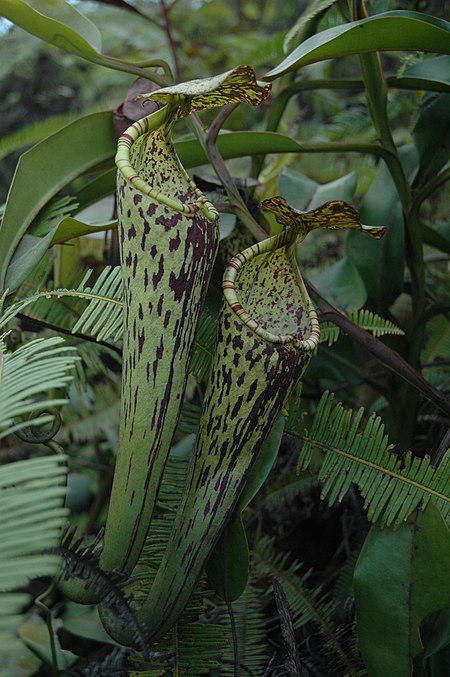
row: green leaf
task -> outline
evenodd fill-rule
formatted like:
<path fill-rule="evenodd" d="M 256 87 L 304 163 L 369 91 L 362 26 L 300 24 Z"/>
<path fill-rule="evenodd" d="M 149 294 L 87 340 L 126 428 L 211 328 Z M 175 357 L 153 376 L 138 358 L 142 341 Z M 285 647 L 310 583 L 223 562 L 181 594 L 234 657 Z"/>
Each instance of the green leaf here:
<path fill-rule="evenodd" d="M 344 258 L 315 275 L 311 279 L 312 283 L 333 303 L 345 311 L 352 311 L 360 309 L 365 303 L 367 299 L 367 291 L 363 280 L 356 267 L 349 257 Z M 368 240 L 364 239 L 364 246 Z"/>
<path fill-rule="evenodd" d="M 276 67 L 266 74 L 265 79 L 271 80 L 309 64 L 319 61 L 354 54 L 386 50 L 405 50 L 450 53 L 449 22 L 417 12 L 403 11 L 391 11 L 325 30 L 313 36 L 304 42 Z"/>
<path fill-rule="evenodd" d="M 227 602 L 231 602 L 239 598 L 246 588 L 249 572 L 249 554 L 248 543 L 245 529 L 242 519 L 242 513 L 263 485 L 277 457 L 285 425 L 285 418 L 280 414 L 276 420 L 263 446 L 230 521 L 225 528 L 209 559 L 207 566 L 207 575 L 215 591 Z"/>
<path fill-rule="evenodd" d="M 116 145 L 112 125 L 111 111 L 87 115 L 71 124 L 39 143 L 21 156 L 10 189 L 3 219 L 0 229 L 0 294 L 4 289 L 7 267 L 20 241 L 43 206 L 72 180 L 100 162 L 114 155 Z"/>
<path fill-rule="evenodd" d="M 450 607 L 450 588 L 448 584 L 448 563 L 450 559 L 450 535 L 436 507 L 430 504 L 427 509 L 405 524 L 396 532 L 373 527 L 364 544 L 355 569 L 354 582 L 359 646 L 369 675 L 388 675 L 392 677 L 409 677 L 412 673 L 412 661 L 423 649 L 419 633 L 419 624 L 429 614 L 438 610 Z"/>
<path fill-rule="evenodd" d="M 346 251 L 347 255 L 359 272 L 366 286 L 368 303 L 382 315 L 387 314 L 389 307 L 403 290 L 404 266 L 404 224 L 401 206 L 396 188 L 388 169 L 383 161 L 380 166 L 377 174 L 360 206 L 360 217 L 363 223 L 388 226 L 386 234 L 381 242 L 363 240 L 354 233 L 349 233 L 346 242 Z M 417 168 L 417 155 L 413 146 L 406 146 L 400 150 L 400 157 L 407 176 L 411 177 Z"/>
<path fill-rule="evenodd" d="M 421 104 L 421 111 L 413 132 L 414 142 L 419 153 L 420 163 L 419 175 L 424 175 L 429 179 L 439 172 L 448 160 L 450 152 L 450 93 L 434 93 L 425 95 Z"/>
<path fill-rule="evenodd" d="M 101 37 L 97 28 L 89 19 L 79 12 L 70 4 L 64 0 L 27 0 L 0 0 L 0 14 L 30 33 L 47 42 L 74 54 L 87 55 L 101 52 Z"/>
<path fill-rule="evenodd" d="M 55 244 L 60 244 L 72 239 L 86 235 L 113 229 L 117 228 L 117 220 L 112 220 L 100 225 L 95 225 L 83 222 L 73 217 L 66 217 L 59 223 L 51 240 L 51 246 Z"/>
<path fill-rule="evenodd" d="M 54 649 L 56 658 L 56 663 L 59 670 L 67 669 L 76 661 L 78 657 L 70 651 L 62 649 L 58 637 L 56 630 L 61 628 L 63 624 L 60 619 L 52 619 L 53 647 L 50 639 L 49 630 L 45 621 L 35 613 L 31 618 L 22 624 L 19 630 L 19 634 L 25 645 L 39 657 L 45 663 L 51 667 L 53 664 L 53 654 L 52 650 Z"/>
<path fill-rule="evenodd" d="M 334 4 L 338 1 L 336 0 L 313 0 L 313 2 L 308 4 L 304 11 L 291 29 L 287 32 L 283 45 L 284 53 L 287 53 L 294 42 L 299 43 L 305 38 L 305 30 L 310 30 L 315 28 L 322 15 Z"/>
<path fill-rule="evenodd" d="M 79 117 L 79 113 L 72 112 L 70 113 L 52 115 L 44 120 L 40 120 L 21 127 L 15 131 L 2 137 L 0 141 L 0 160 L 16 150 L 37 143 L 47 136 L 56 132 Z"/>
<path fill-rule="evenodd" d="M 415 85 L 422 85 L 423 89 L 434 89 L 441 91 L 450 92 L 450 57 L 445 55 L 426 59 L 409 67 L 400 75 L 395 79 L 398 86 L 406 85 L 410 82 L 415 81 Z"/>
<path fill-rule="evenodd" d="M 341 200 L 352 203 L 357 183 L 357 178 L 355 173 L 353 172 L 325 184 L 320 184 L 299 172 L 289 169 L 282 172 L 279 178 L 279 187 L 280 193 L 285 200 L 295 208 L 301 210 L 313 210 L 329 200 Z"/>
<path fill-rule="evenodd" d="M 29 234 L 25 234 L 14 253 L 8 267 L 5 280 L 5 288 L 11 291 L 17 289 L 22 282 L 29 276 L 45 254 L 58 227 L 56 224 L 48 234 L 43 237 L 38 237 Z"/>

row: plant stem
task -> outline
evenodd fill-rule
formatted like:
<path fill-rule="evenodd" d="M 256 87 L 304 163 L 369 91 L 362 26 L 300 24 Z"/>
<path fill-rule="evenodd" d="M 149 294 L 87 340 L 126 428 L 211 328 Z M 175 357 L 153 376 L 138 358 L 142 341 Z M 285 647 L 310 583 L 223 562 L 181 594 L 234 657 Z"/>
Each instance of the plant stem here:
<path fill-rule="evenodd" d="M 232 104 L 224 107 L 219 113 L 211 124 L 204 140 L 204 147 L 210 162 L 216 172 L 224 187 L 238 217 L 259 242 L 267 237 L 267 233 L 254 218 L 245 205 L 233 180 L 217 147 L 217 137 L 220 130 L 228 116 L 234 111 L 238 104 Z"/>
<path fill-rule="evenodd" d="M 308 291 L 316 302 L 322 313 L 322 320 L 330 321 L 340 327 L 343 331 L 361 344 L 383 364 L 414 388 L 414 395 L 419 392 L 443 412 L 450 417 L 450 402 L 440 391 L 435 388 L 403 358 L 365 330 L 354 323 L 342 314 L 322 297 L 318 291 L 306 280 L 305 281 Z"/>
<path fill-rule="evenodd" d="M 173 37 L 172 30 L 170 15 L 170 11 L 173 5 L 169 8 L 164 0 L 160 0 L 160 4 L 162 12 L 163 20 L 163 26 L 166 34 L 173 60 L 175 71 L 175 81 L 179 82 L 181 78 L 181 71 L 175 41 Z"/>

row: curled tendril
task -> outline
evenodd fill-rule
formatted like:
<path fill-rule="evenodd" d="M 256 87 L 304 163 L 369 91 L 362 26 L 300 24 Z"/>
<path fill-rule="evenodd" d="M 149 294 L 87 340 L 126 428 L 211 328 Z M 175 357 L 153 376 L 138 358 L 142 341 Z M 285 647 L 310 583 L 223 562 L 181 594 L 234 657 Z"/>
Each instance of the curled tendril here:
<path fill-rule="evenodd" d="M 38 411 L 31 420 L 29 426 L 16 431 L 15 434 L 21 441 L 33 444 L 44 444 L 57 453 L 62 453 L 62 447 L 52 439 L 58 432 L 61 426 L 61 417 L 58 411 L 54 407 L 49 407 Z M 52 416 L 52 420 L 50 424 L 46 426 L 39 426 L 32 423 L 44 415 L 48 415 Z"/>

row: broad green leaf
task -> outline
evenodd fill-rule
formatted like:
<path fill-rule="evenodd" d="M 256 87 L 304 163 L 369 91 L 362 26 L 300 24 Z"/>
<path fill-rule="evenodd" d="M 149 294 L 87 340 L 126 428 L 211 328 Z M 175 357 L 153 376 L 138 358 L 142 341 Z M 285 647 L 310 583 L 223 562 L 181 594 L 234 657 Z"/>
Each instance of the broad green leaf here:
<path fill-rule="evenodd" d="M 450 607 L 450 589 L 448 577 L 450 554 L 450 535 L 437 508 L 429 503 L 424 513 L 420 512 L 395 532 L 374 526 L 365 541 L 355 569 L 354 582 L 359 647 L 369 675 L 388 675 L 392 677 L 409 677 L 412 673 L 412 660 L 423 651 L 419 630 L 420 623 L 428 614 Z"/>
<path fill-rule="evenodd" d="M 0 0 L 0 14 L 30 33 L 47 42 L 74 54 L 82 55 L 93 54 L 101 52 L 101 36 L 95 25 L 86 17 L 75 9 L 75 7 L 64 0 Z"/>
<path fill-rule="evenodd" d="M 95 225 L 83 222 L 75 218 L 67 217 L 59 223 L 53 235 L 50 245 L 59 244 L 63 243 L 71 239 L 83 236 L 117 228 L 117 220 L 112 220 L 100 225 Z"/>
<path fill-rule="evenodd" d="M 0 294 L 5 288 L 5 279 L 8 265 L 20 241 L 43 206 L 66 185 L 76 177 L 114 154 L 116 145 L 112 125 L 111 112 L 103 112 L 88 115 L 70 124 L 41 142 L 21 156 L 9 192 L 4 216 L 0 229 Z"/>
<path fill-rule="evenodd" d="M 281 173 L 279 180 L 279 185 L 280 193 L 294 208 L 302 210 L 306 209 L 311 210 L 330 200 L 342 200 L 348 202 L 352 202 L 356 188 L 357 182 L 356 174 L 352 172 L 333 181 L 324 184 L 320 184 L 306 176 L 294 170 L 288 169 Z"/>
<path fill-rule="evenodd" d="M 445 314 L 440 314 L 433 317 L 427 324 L 427 337 L 425 346 L 422 352 L 421 357 L 423 363 L 429 363 L 439 358 L 445 361 L 450 359 L 450 325 L 448 318 Z"/>
<path fill-rule="evenodd" d="M 239 598 L 244 591 L 247 584 L 249 572 L 249 554 L 248 543 L 245 529 L 242 519 L 242 513 L 263 485 L 277 457 L 283 434 L 285 423 L 284 417 L 280 414 L 276 420 L 272 429 L 263 445 L 259 456 L 250 474 L 249 478 L 229 523 L 225 528 L 208 561 L 207 568 L 207 575 L 214 589 L 225 601 L 230 602 Z"/>
<path fill-rule="evenodd" d="M 395 185 L 385 164 L 381 162 L 377 175 L 363 199 L 360 208 L 360 218 L 366 224 L 387 226 L 387 233 L 381 242 L 364 241 L 355 234 L 349 233 L 346 242 L 346 252 L 349 259 L 358 270 L 366 286 L 368 302 L 372 308 L 382 315 L 386 315 L 390 306 L 403 289 L 404 267 L 404 223 L 402 211 Z M 406 174 L 409 178 L 413 176 L 417 165 L 417 155 L 412 145 L 400 149 L 400 157 Z"/>
<path fill-rule="evenodd" d="M 47 136 L 56 132 L 66 125 L 74 121 L 79 117 L 79 113 L 71 112 L 72 113 L 59 114 L 53 115 L 45 119 L 21 127 L 15 131 L 4 136 L 0 141 L 0 160 L 9 154 L 21 148 L 37 143 Z"/>
<path fill-rule="evenodd" d="M 14 253 L 8 267 L 5 282 L 5 288 L 11 291 L 15 290 L 31 273 L 45 254 L 51 243 L 58 227 L 56 224 L 48 234 L 43 237 L 38 237 L 29 234 L 25 234 Z"/>
<path fill-rule="evenodd" d="M 407 85 L 409 81 L 415 81 L 415 84 L 424 86 L 423 89 L 435 89 L 438 91 L 450 92 L 450 57 L 446 55 L 440 55 L 442 56 L 426 59 L 409 67 L 400 75 L 395 79 L 400 87 L 404 84 Z"/>
<path fill-rule="evenodd" d="M 419 175 L 423 178 L 432 178 L 448 161 L 450 153 L 450 93 L 434 93 L 425 95 L 422 101 L 420 114 L 413 131 L 414 142 L 419 153 L 420 163 Z"/>
<path fill-rule="evenodd" d="M 450 53 L 449 22 L 417 12 L 403 11 L 391 11 L 328 29 L 313 36 L 304 42 L 276 67 L 266 74 L 265 79 L 271 80 L 309 64 L 319 61 L 354 54 L 387 50 L 405 50 Z"/>
<path fill-rule="evenodd" d="M 344 257 L 339 261 L 322 271 L 311 277 L 311 281 L 318 289 L 323 294 L 333 303 L 343 310 L 348 311 L 360 310 L 367 300 L 367 292 L 366 287 L 362 278 L 356 267 L 348 257 Z M 368 243 L 366 238 L 364 244 Z"/>
<path fill-rule="evenodd" d="M 91 640 L 103 643 L 111 644 L 117 646 L 117 643 L 107 634 L 102 625 L 99 617 L 97 608 L 84 605 L 77 604 L 73 602 L 68 602 L 65 606 L 66 608 L 63 619 L 64 623 L 64 630 L 75 635 Z"/>

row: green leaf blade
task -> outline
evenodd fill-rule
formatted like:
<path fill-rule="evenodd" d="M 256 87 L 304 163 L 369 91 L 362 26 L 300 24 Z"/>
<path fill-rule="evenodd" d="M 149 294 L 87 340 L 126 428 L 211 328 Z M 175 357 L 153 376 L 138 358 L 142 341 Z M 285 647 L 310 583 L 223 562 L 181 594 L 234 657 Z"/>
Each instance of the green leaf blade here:
<path fill-rule="evenodd" d="M 294 50 L 283 62 L 266 74 L 265 79 L 271 80 L 309 64 L 328 59 L 355 54 L 385 50 L 406 50 L 450 53 L 449 30 L 448 22 L 416 12 L 402 11 L 392 11 L 325 30 L 311 37 Z"/>
<path fill-rule="evenodd" d="M 89 19 L 79 12 L 70 4 L 62 0 L 53 0 L 49 2 L 45 0 L 0 0 L 0 14 L 28 32 L 47 42 L 63 49 L 69 52 L 81 55 L 101 53 L 101 37 L 97 28 Z"/>

